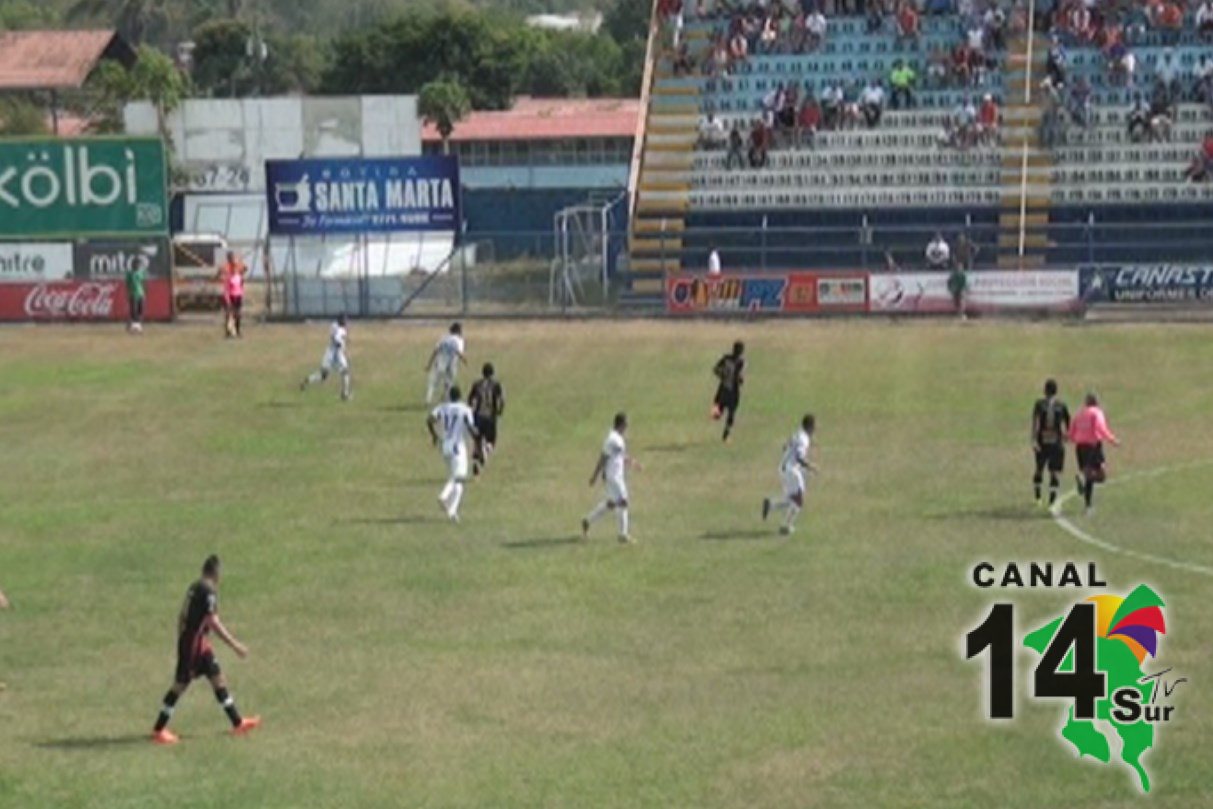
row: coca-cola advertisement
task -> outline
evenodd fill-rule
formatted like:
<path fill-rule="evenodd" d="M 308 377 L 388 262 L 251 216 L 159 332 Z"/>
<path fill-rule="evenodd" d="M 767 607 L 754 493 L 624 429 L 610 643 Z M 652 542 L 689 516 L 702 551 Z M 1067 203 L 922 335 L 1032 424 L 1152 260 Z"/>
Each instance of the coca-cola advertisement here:
<path fill-rule="evenodd" d="M 128 317 L 129 309 L 125 285 L 122 280 L 85 280 L 75 281 L 33 283 L 13 283 L 0 285 L 0 321 L 125 321 Z M 144 320 L 163 321 L 171 320 L 173 314 L 171 284 L 167 278 L 149 278 L 146 283 Z"/>

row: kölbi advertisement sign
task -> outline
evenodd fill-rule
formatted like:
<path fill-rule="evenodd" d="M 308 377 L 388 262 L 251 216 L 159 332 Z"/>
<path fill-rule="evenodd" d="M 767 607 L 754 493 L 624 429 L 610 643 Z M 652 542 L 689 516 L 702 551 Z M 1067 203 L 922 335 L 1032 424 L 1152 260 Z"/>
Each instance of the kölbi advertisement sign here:
<path fill-rule="evenodd" d="M 165 155 L 161 140 L 147 138 L 80 138 L 72 139 L 0 140 L 0 238 L 162 235 L 167 232 L 166 178 Z"/>

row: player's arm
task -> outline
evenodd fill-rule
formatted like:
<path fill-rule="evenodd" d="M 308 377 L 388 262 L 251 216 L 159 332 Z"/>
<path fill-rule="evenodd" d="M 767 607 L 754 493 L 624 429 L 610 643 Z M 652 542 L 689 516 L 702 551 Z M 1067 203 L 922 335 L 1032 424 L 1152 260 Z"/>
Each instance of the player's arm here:
<path fill-rule="evenodd" d="M 1107 425 L 1106 417 L 1101 410 L 1096 416 L 1095 425 L 1095 430 L 1097 438 L 1102 441 L 1107 441 L 1111 443 L 1115 446 L 1119 446 L 1120 442 Z"/>
<path fill-rule="evenodd" d="M 725 359 L 723 356 L 713 367 L 713 375 L 719 379 L 723 379 Z"/>
<path fill-rule="evenodd" d="M 643 467 L 637 458 L 630 455 L 625 455 L 624 460 L 625 467 L 633 468 L 639 471 L 643 471 Z"/>
<path fill-rule="evenodd" d="M 437 444 L 439 439 L 435 426 L 437 420 L 433 413 L 432 413 L 427 416 L 426 425 L 431 438 L 432 444 Z"/>
<path fill-rule="evenodd" d="M 475 439 L 480 439 L 480 434 L 476 427 L 474 418 L 470 409 L 469 409 L 465 416 L 465 425 L 470 435 Z"/>
<path fill-rule="evenodd" d="M 217 614 L 212 614 L 211 619 L 211 626 L 217 636 L 225 642 L 236 653 L 238 657 L 243 658 L 248 655 L 248 648 L 234 637 L 226 627 L 222 623 Z"/>
<path fill-rule="evenodd" d="M 1037 440 L 1039 423 L 1039 413 L 1034 409 L 1031 419 L 1030 426 L 1030 444 L 1035 451 L 1040 451 L 1040 446 Z"/>
<path fill-rule="evenodd" d="M 599 476 L 603 474 L 608 457 L 604 453 L 599 455 L 598 459 L 589 481 L 589 485 L 592 486 L 598 481 Z"/>
<path fill-rule="evenodd" d="M 432 369 L 436 361 L 437 356 L 439 352 L 438 346 L 435 346 L 433 349 L 425 367 L 425 369 L 427 372 Z"/>
<path fill-rule="evenodd" d="M 503 386 L 498 385 L 496 393 L 497 393 L 496 402 L 496 408 L 495 408 L 497 417 L 503 416 L 505 407 L 505 398 Z"/>

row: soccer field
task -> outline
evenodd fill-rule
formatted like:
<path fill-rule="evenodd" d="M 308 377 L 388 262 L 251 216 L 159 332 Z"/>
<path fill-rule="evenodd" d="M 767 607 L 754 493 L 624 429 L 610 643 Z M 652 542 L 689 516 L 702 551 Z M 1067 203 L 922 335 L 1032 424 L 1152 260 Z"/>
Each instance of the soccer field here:
<path fill-rule="evenodd" d="M 1158 661 L 1191 679 L 1146 761 L 1156 809 L 1213 807 L 1212 631 L 1213 430 L 1207 379 L 1213 353 L 1207 327 L 924 322 L 466 323 L 471 369 L 493 360 L 509 398 L 498 453 L 486 475 L 468 487 L 460 526 L 448 524 L 434 501 L 446 470 L 425 431 L 423 363 L 443 324 L 351 324 L 355 400 L 341 404 L 333 381 L 300 394 L 295 385 L 321 359 L 327 325 L 250 327 L 244 341 L 222 341 L 218 326 L 153 327 L 136 339 L 116 328 L 56 327 L 0 329 L 0 585 L 13 603 L 0 625 L 0 807 L 259 807 L 703 807 L 1129 807 L 1142 800 L 1126 767 L 1084 763 L 1054 734 L 1062 710 L 1028 701 L 1028 654 L 1022 654 L 1014 724 L 982 720 L 984 661 L 964 661 L 962 640 L 998 600 L 1016 600 L 1020 630 L 1041 625 L 1088 591 L 980 591 L 969 583 L 975 561 L 1094 561 L 1114 593 L 1148 582 L 1166 598 L 1168 629 Z M 1124 447 L 1110 451 L 1111 478 L 1089 519 L 1065 504 L 1082 542 L 1031 502 L 1028 414 L 1046 376 L 1056 376 L 1073 411 L 1087 387 L 1098 389 Z M 172 719 L 182 744 L 158 748 L 146 740 L 174 667 L 176 618 L 183 594 L 209 552 L 223 556 L 222 618 L 252 650 L 246 661 L 215 643 L 240 708 L 265 720 L 249 738 L 232 738 L 206 682 L 195 683 Z M 601 495 L 586 484 L 615 410 L 630 413 L 629 449 L 645 466 L 630 477 L 634 546 L 619 546 L 609 517 L 581 544 L 578 521 Z M 762 497 L 777 494 L 779 452 L 805 410 L 817 414 L 816 476 L 796 534 L 784 539 L 758 516 Z M 736 338 L 748 343 L 748 381 L 733 443 L 724 446 L 709 415 L 712 364 Z"/>

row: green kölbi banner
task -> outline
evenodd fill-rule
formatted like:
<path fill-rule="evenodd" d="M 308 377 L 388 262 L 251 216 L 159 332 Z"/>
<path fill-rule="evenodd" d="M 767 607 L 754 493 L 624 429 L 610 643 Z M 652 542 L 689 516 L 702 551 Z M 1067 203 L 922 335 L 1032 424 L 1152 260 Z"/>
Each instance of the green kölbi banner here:
<path fill-rule="evenodd" d="M 165 234 L 167 229 L 165 150 L 159 138 L 101 138 L 0 140 L 0 238 L 114 236 Z"/>

